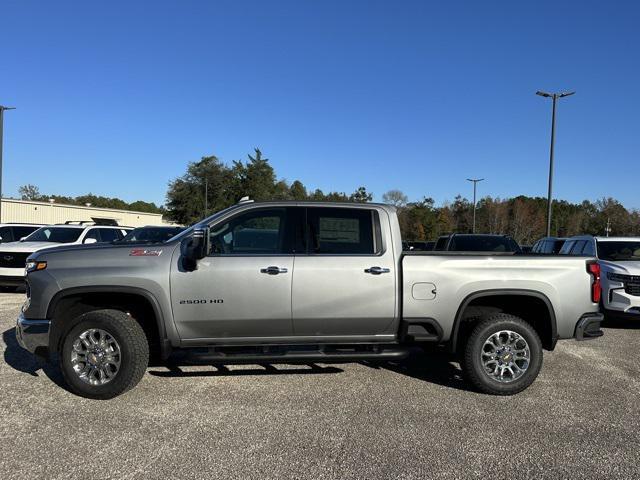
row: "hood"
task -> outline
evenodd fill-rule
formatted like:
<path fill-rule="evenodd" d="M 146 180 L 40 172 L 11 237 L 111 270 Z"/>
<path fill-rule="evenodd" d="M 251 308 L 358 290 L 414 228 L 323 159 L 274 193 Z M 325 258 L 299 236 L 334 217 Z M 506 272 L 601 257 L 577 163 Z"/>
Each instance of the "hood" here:
<path fill-rule="evenodd" d="M 0 252 L 34 252 L 46 248 L 54 247 L 60 245 L 59 243 L 51 242 L 19 242 L 12 242 L 0 244 Z"/>
<path fill-rule="evenodd" d="M 630 275 L 636 276 L 640 276 L 640 261 L 632 261 L 614 262 L 601 260 L 600 262 L 603 272 L 609 272 Z"/>

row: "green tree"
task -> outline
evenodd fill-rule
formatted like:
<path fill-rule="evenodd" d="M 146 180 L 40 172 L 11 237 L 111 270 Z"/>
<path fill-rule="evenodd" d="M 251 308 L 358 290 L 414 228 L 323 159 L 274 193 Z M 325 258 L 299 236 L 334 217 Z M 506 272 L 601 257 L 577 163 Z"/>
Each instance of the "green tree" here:
<path fill-rule="evenodd" d="M 372 201 L 373 195 L 367 192 L 366 187 L 360 186 L 355 192 L 350 195 L 349 200 L 353 202 L 362 203 L 366 203 Z"/>

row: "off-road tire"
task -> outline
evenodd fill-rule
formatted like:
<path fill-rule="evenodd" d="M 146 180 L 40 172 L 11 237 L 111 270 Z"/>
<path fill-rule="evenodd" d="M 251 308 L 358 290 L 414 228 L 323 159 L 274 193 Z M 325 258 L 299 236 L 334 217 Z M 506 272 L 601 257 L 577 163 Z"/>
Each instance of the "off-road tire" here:
<path fill-rule="evenodd" d="M 143 376 L 149 363 L 149 344 L 146 336 L 141 326 L 125 312 L 112 309 L 104 309 L 88 312 L 82 315 L 69 331 L 65 333 L 59 355 L 59 364 L 65 380 L 72 392 L 82 397 L 101 400 L 110 399 L 122 394 L 137 385 Z M 82 380 L 74 370 L 71 360 L 73 344 L 82 332 L 90 329 L 100 329 L 110 334 L 117 342 L 121 350 L 120 365 L 116 375 L 109 382 L 102 385 L 92 385 Z"/>
<path fill-rule="evenodd" d="M 470 333 L 466 340 L 461 365 L 466 377 L 480 392 L 495 395 L 511 395 L 519 393 L 531 385 L 536 378 L 542 366 L 543 358 L 542 344 L 538 334 L 531 325 L 520 318 L 511 314 L 499 313 L 480 322 Z M 529 346 L 530 354 L 528 367 L 522 376 L 507 383 L 499 382 L 488 375 L 481 360 L 481 354 L 485 341 L 494 333 L 500 331 L 512 331 L 523 337 Z"/>

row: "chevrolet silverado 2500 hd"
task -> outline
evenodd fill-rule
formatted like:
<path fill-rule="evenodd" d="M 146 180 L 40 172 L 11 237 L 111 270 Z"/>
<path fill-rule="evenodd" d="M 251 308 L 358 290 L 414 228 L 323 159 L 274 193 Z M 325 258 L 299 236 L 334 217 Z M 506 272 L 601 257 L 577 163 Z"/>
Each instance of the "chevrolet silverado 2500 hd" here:
<path fill-rule="evenodd" d="M 503 395 L 518 393 L 532 383 L 541 368 L 543 349 L 552 350 L 558 339 L 584 339 L 600 337 L 602 316 L 598 311 L 599 279 L 598 265 L 590 259 L 566 256 L 550 257 L 490 253 L 432 252 L 403 253 L 396 208 L 385 205 L 288 202 L 255 203 L 243 200 L 161 244 L 61 246 L 34 253 L 27 262 L 27 299 L 17 322 L 17 339 L 24 348 L 43 357 L 56 353 L 66 382 L 75 393 L 89 398 L 109 399 L 135 386 L 143 376 L 151 353 L 165 359 L 178 348 L 191 360 L 209 364 L 325 362 L 402 359 L 414 347 L 431 343 L 443 345 L 458 356 L 469 381 L 482 392 Z"/>

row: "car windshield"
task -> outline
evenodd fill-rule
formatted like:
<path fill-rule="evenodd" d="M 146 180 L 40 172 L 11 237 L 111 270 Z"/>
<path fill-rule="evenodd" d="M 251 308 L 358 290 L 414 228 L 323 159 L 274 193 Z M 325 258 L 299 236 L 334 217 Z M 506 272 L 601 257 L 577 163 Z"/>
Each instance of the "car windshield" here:
<path fill-rule="evenodd" d="M 452 238 L 449 249 L 451 251 L 459 251 L 494 252 L 519 252 L 520 250 L 515 241 L 508 237 L 498 236 L 475 236 L 471 235 L 457 236 L 457 235 Z"/>
<path fill-rule="evenodd" d="M 25 241 L 34 242 L 44 242 L 67 243 L 75 242 L 84 230 L 81 228 L 59 227 L 42 227 L 25 238 Z"/>
<path fill-rule="evenodd" d="M 640 241 L 599 241 L 597 246 L 598 252 L 598 258 L 602 260 L 615 261 L 640 261 Z"/>
<path fill-rule="evenodd" d="M 123 238 L 116 243 L 162 243 L 168 240 L 182 231 L 183 227 L 140 227 L 131 231 Z"/>

